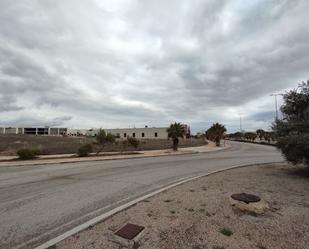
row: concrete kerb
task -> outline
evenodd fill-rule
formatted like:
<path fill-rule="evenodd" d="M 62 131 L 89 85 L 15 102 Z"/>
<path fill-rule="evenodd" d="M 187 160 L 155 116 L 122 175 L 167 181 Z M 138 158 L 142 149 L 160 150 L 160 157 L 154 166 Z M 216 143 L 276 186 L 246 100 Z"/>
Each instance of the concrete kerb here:
<path fill-rule="evenodd" d="M 182 151 L 181 153 L 175 154 L 170 154 L 148 155 L 140 154 L 132 155 L 128 155 L 123 157 L 115 158 L 103 158 L 91 159 L 91 157 L 87 158 L 84 158 L 80 160 L 67 161 L 57 162 L 44 162 L 43 160 L 55 160 L 53 159 L 40 159 L 32 161 L 0 161 L 0 168 L 1 167 L 10 167 L 19 166 L 17 167 L 26 166 L 42 165 L 55 164 L 75 163 L 82 162 L 102 161 L 117 160 L 135 159 L 144 158 L 160 157 L 167 156 L 177 156 L 193 154 L 206 153 L 213 153 L 229 149 L 231 148 L 231 146 L 227 146 L 225 147 L 221 147 L 215 150 L 211 150 L 202 152 L 193 151 L 195 149 Z M 8 165 L 2 165 L 1 163 L 12 163 L 15 162 L 18 164 Z M 43 161 L 41 163 L 40 160 L 42 160 Z M 183 148 L 181 149 L 185 149 L 187 148 Z"/>
<path fill-rule="evenodd" d="M 98 157 L 117 156 L 121 155 L 125 156 L 132 155 L 140 155 L 144 153 L 144 151 L 127 151 L 123 152 L 108 152 L 100 154 L 94 153 L 88 153 L 90 154 L 86 157 L 78 157 L 77 153 L 71 154 L 64 154 L 44 155 L 40 155 L 34 159 L 26 160 L 22 160 L 17 157 L 19 156 L 0 156 L 0 162 L 20 162 L 33 160 L 37 161 L 44 160 L 68 159 L 85 158 Z"/>
<path fill-rule="evenodd" d="M 111 210 L 90 220 L 50 240 L 35 248 L 36 249 L 46 249 L 54 245 L 67 238 L 101 222 L 114 215 L 122 211 L 127 209 L 136 204 L 144 200 L 154 196 L 165 191 L 175 187 L 200 178 L 209 176 L 218 173 L 238 168 L 253 166 L 258 166 L 265 165 L 273 163 L 281 163 L 285 161 L 276 162 L 261 163 L 249 164 L 243 164 L 237 165 L 227 168 L 217 170 L 207 173 L 196 176 L 186 178 L 168 185 L 152 192 L 129 202 Z"/>
<path fill-rule="evenodd" d="M 213 152 L 211 153 L 219 152 L 230 149 L 233 147 L 229 145 L 228 145 L 224 147 L 218 147 L 217 149 L 209 151 L 199 152 L 197 153 L 206 153 Z"/>
<path fill-rule="evenodd" d="M 104 158 L 80 160 L 71 161 L 53 162 L 46 162 L 32 161 L 34 162 L 28 161 L 20 161 L 20 163 L 25 162 L 28 164 L 5 165 L 1 165 L 2 162 L 0 160 L 0 167 L 13 167 L 18 166 L 16 167 L 28 166 L 56 164 L 76 163 L 83 162 L 92 162 L 101 161 L 120 160 L 134 159 L 147 158 L 157 157 L 170 156 L 179 156 L 193 154 L 197 154 L 200 152 L 196 152 L 192 151 L 193 152 L 187 151 L 189 152 L 185 152 L 177 154 L 170 154 L 150 155 L 144 155 L 142 154 L 137 156 L 133 156 L 114 158 Z M 217 152 L 215 151 L 208 151 L 211 152 Z M 15 161 L 11 161 L 9 162 L 13 162 Z"/>

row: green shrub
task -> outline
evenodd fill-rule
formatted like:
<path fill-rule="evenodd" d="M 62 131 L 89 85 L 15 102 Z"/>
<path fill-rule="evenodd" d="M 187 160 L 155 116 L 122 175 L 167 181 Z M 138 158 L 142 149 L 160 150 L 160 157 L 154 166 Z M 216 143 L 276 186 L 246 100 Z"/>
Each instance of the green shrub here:
<path fill-rule="evenodd" d="M 127 140 L 129 145 L 136 149 L 137 149 L 140 143 L 141 142 L 137 139 L 133 137 L 128 137 Z"/>
<path fill-rule="evenodd" d="M 260 249 L 266 249 L 266 247 L 262 246 L 264 245 L 259 244 L 256 246 Z"/>
<path fill-rule="evenodd" d="M 232 231 L 227 228 L 224 228 L 220 230 L 220 234 L 221 233 L 226 236 L 230 236 L 234 233 Z"/>
<path fill-rule="evenodd" d="M 277 146 L 281 151 L 285 157 L 288 161 L 294 164 L 302 163 L 305 165 L 309 166 L 309 79 L 306 83 L 304 82 L 297 88 L 286 93 L 283 96 L 284 103 L 281 107 L 281 111 L 283 116 L 283 120 L 276 119 L 275 123 L 273 127 L 277 140 Z"/>
<path fill-rule="evenodd" d="M 20 159 L 25 160 L 29 159 L 33 159 L 37 157 L 40 153 L 41 152 L 37 149 L 23 148 L 24 149 L 20 149 L 16 152 L 19 158 Z"/>
<path fill-rule="evenodd" d="M 109 133 L 106 133 L 104 130 L 100 129 L 100 130 L 96 136 L 96 139 L 97 143 L 100 147 L 98 151 L 97 150 L 97 154 L 99 154 L 107 144 L 114 144 L 115 142 L 115 138 L 116 138 L 113 134 Z"/>
<path fill-rule="evenodd" d="M 92 145 L 90 144 L 85 144 L 79 147 L 81 148 L 78 149 L 78 153 L 77 153 L 79 157 L 85 157 L 89 155 L 90 152 L 91 154 L 92 150 Z"/>

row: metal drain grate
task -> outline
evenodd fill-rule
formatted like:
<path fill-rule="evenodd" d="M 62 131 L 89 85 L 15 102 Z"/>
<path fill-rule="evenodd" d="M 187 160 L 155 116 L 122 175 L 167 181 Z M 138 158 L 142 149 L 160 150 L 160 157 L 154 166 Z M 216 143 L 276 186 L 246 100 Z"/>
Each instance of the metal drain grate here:
<path fill-rule="evenodd" d="M 246 204 L 254 202 L 259 202 L 261 200 L 260 197 L 252 194 L 242 193 L 237 193 L 239 194 L 235 194 L 231 195 L 231 198 L 235 200 L 245 202 Z"/>
<path fill-rule="evenodd" d="M 116 235 L 123 238 L 128 240 L 132 240 L 144 230 L 144 227 L 133 224 L 127 223 L 129 224 L 127 224 L 115 233 L 115 235 Z"/>

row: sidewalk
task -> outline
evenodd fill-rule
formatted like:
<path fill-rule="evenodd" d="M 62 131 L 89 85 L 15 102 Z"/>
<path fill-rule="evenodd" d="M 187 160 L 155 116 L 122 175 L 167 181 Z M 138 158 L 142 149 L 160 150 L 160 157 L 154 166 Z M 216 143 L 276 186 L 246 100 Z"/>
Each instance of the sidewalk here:
<path fill-rule="evenodd" d="M 223 147 L 215 147 L 212 142 L 207 145 L 196 147 L 179 148 L 176 152 L 171 149 L 158 150 L 136 151 L 125 152 L 122 154 L 118 152 L 105 152 L 104 155 L 97 155 L 93 154 L 88 157 L 77 157 L 76 154 L 47 155 L 43 155 L 36 159 L 30 160 L 16 160 L 19 158 L 16 156 L 0 156 L 0 167 L 9 166 L 19 166 L 34 165 L 51 164 L 68 163 L 79 162 L 94 161 L 113 160 L 126 159 L 137 158 L 152 157 L 174 155 L 180 155 L 189 154 L 202 153 L 216 151 L 224 149 L 229 148 L 229 146 Z"/>

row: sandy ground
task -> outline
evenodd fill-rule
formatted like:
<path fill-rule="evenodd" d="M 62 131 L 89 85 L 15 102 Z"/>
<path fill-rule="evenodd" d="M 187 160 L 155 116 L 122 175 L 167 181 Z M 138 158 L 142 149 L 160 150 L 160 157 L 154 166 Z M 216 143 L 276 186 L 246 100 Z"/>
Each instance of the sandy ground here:
<path fill-rule="evenodd" d="M 146 227 L 145 234 L 141 240 L 139 248 L 156 249 L 170 249 L 174 248 L 185 249 L 249 249 L 253 248 L 264 249 L 309 249 L 309 173 L 307 176 L 299 175 L 295 168 L 280 164 L 271 165 L 255 166 L 231 170 L 205 177 L 182 185 L 139 203 L 125 211 L 119 213 L 99 224 L 67 239 L 59 243 L 55 248 L 68 249 L 72 248 L 103 249 L 120 249 L 119 245 L 109 241 L 109 235 L 128 222 L 141 225 Z M 263 215 L 254 216 L 233 210 L 229 202 L 230 194 L 244 192 L 256 194 L 269 203 L 271 210 Z M 227 236 L 221 233 L 222 229 L 226 229 L 232 232 L 232 236 Z"/>
<path fill-rule="evenodd" d="M 226 149 L 231 147 L 227 144 L 224 146 L 218 147 L 214 146 L 213 142 L 209 142 L 207 145 L 192 147 L 183 148 L 179 148 L 178 151 L 174 151 L 171 149 L 157 150 L 135 151 L 121 153 L 117 152 L 105 152 L 98 156 L 94 152 L 92 156 L 84 157 L 79 157 L 74 154 L 54 155 L 42 155 L 35 159 L 31 160 L 17 160 L 17 156 L 0 156 L 0 166 L 10 166 L 31 165 L 54 164 L 75 162 L 98 161 L 104 160 L 108 160 L 127 159 L 134 158 L 151 157 L 173 155 L 180 155 L 185 154 L 202 153 L 211 152 Z"/>

